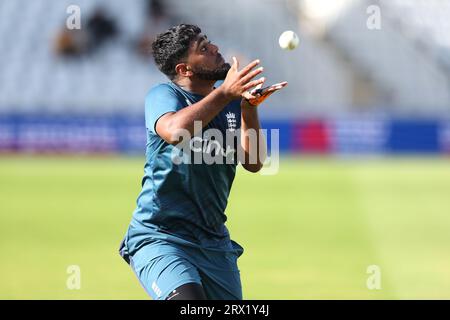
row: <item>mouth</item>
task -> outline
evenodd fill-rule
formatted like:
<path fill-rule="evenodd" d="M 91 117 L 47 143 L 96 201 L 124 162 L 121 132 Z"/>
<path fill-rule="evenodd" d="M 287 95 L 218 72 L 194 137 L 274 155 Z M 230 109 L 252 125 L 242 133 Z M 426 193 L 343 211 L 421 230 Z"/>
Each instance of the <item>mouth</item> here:
<path fill-rule="evenodd" d="M 217 58 L 217 62 L 218 64 L 222 64 L 226 62 L 225 61 L 222 55 L 220 53 Z"/>

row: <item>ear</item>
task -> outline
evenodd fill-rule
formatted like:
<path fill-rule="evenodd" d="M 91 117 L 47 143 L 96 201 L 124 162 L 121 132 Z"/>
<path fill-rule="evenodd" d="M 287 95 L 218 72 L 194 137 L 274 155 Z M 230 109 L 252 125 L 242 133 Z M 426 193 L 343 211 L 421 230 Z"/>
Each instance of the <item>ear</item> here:
<path fill-rule="evenodd" d="M 191 68 L 185 63 L 178 63 L 175 68 L 177 75 L 184 77 L 189 77 L 193 76 L 193 73 Z"/>

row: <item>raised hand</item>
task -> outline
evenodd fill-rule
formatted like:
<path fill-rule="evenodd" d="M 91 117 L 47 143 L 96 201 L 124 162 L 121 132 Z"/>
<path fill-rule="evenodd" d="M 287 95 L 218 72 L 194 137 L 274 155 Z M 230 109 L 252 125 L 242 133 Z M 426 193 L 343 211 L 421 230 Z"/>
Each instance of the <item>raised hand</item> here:
<path fill-rule="evenodd" d="M 249 90 L 263 83 L 266 79 L 262 78 L 255 80 L 251 80 L 259 74 L 263 72 L 262 66 L 254 70 L 253 70 L 260 62 L 258 59 L 253 61 L 245 67 L 240 71 L 238 70 L 239 66 L 239 63 L 235 56 L 233 59 L 233 64 L 230 69 L 221 87 L 225 94 L 232 99 L 237 99 L 244 96 Z"/>

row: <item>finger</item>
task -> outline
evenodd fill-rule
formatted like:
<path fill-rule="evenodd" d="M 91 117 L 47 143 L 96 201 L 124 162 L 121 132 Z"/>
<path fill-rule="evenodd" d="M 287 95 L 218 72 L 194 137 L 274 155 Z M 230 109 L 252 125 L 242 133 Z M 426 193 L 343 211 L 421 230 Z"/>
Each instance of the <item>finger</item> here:
<path fill-rule="evenodd" d="M 233 63 L 232 68 L 236 70 L 237 71 L 239 67 L 239 63 L 236 57 L 233 56 L 232 59 L 233 59 Z"/>
<path fill-rule="evenodd" d="M 242 84 L 246 84 L 248 82 L 252 79 L 259 74 L 263 72 L 264 68 L 263 67 L 259 67 L 259 68 L 252 71 L 242 78 L 240 81 Z"/>
<path fill-rule="evenodd" d="M 246 91 L 254 87 L 257 87 L 254 89 L 258 89 L 258 86 L 261 87 L 265 80 L 265 79 L 263 76 L 262 78 L 255 80 L 252 81 L 246 84 L 243 88 Z"/>
<path fill-rule="evenodd" d="M 289 83 L 286 81 L 282 82 L 278 83 L 272 85 L 274 86 L 283 86 L 283 87 L 287 85 Z"/>
<path fill-rule="evenodd" d="M 287 82 L 280 82 L 282 83 L 278 83 L 271 86 L 272 87 L 277 88 L 275 89 L 280 89 L 284 87 L 289 83 Z"/>
<path fill-rule="evenodd" d="M 266 90 L 268 92 L 278 91 L 279 90 L 283 88 L 284 87 L 278 86 L 274 86 L 276 87 L 271 87 Z"/>
<path fill-rule="evenodd" d="M 283 82 L 283 83 L 276 84 L 271 86 L 264 89 L 262 90 L 265 91 L 276 91 L 281 89 L 287 85 L 287 82 Z"/>
<path fill-rule="evenodd" d="M 255 95 L 254 97 L 250 92 L 246 91 L 242 93 L 242 97 L 248 100 L 255 99 Z"/>
<path fill-rule="evenodd" d="M 241 77 L 242 77 L 249 73 L 252 69 L 260 63 L 260 60 L 258 59 L 256 59 L 245 67 L 240 71 Z"/>
<path fill-rule="evenodd" d="M 254 88 L 257 90 L 261 89 L 265 81 L 265 78 L 264 77 L 260 79 L 263 81 L 258 85 Z"/>
<path fill-rule="evenodd" d="M 281 87 L 273 87 L 275 88 L 270 88 L 266 91 L 264 92 L 272 93 L 280 90 L 281 89 L 283 88 Z"/>

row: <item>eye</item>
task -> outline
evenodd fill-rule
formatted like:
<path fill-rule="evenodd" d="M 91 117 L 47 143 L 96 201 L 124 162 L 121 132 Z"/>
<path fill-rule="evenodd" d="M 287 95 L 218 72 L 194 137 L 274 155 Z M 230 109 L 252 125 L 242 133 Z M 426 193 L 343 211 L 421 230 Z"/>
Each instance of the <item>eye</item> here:
<path fill-rule="evenodd" d="M 211 44 L 211 41 L 208 41 L 207 44 L 203 45 L 201 49 L 199 50 L 202 52 L 206 52 L 207 50 L 208 45 Z"/>

